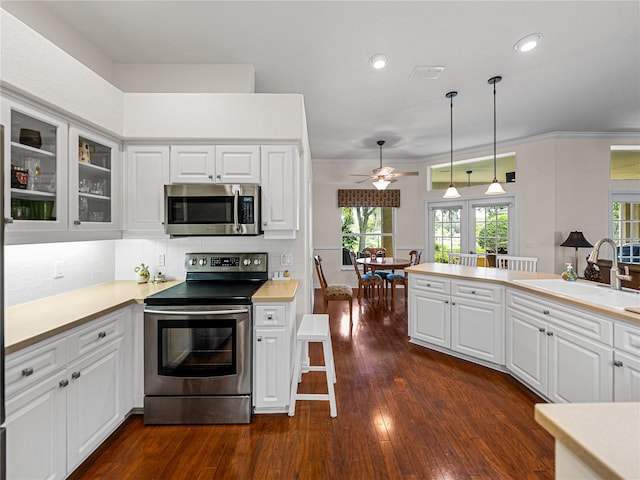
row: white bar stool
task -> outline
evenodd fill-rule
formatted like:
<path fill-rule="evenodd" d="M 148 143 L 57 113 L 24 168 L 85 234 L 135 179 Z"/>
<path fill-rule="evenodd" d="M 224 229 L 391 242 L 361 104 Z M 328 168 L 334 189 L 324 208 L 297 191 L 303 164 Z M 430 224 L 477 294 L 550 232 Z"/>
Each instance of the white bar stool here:
<path fill-rule="evenodd" d="M 296 336 L 296 346 L 294 370 L 291 384 L 290 403 L 288 415 L 293 417 L 295 413 L 295 405 L 297 400 L 328 400 L 330 405 L 330 417 L 335 418 L 337 414 L 334 386 L 336 378 L 329 324 L 329 314 L 304 314 Z M 311 371 L 325 371 L 328 389 L 328 394 L 297 394 L 298 384 L 301 380 L 302 374 Z M 310 365 L 302 366 L 303 357 L 307 356 L 309 342 L 321 342 L 323 346 L 324 365 Z"/>

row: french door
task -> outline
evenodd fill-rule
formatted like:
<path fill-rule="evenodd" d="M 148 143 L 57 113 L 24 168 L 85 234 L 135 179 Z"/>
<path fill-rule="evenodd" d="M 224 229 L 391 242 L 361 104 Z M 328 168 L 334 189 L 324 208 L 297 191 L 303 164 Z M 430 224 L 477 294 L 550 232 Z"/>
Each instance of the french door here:
<path fill-rule="evenodd" d="M 500 199 L 490 198 L 485 198 L 432 202 L 427 204 L 426 232 L 428 260 L 447 264 L 449 252 L 516 254 L 515 250 L 517 243 L 515 237 L 515 197 L 501 197 Z"/>

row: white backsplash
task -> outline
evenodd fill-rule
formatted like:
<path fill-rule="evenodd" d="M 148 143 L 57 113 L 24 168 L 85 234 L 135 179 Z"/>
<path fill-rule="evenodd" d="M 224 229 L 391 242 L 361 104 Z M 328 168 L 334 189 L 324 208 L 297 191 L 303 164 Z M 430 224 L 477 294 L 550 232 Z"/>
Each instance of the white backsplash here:
<path fill-rule="evenodd" d="M 115 240 L 102 241 L 51 243 L 5 246 L 5 305 L 10 306 L 104 282 L 113 280 L 115 269 Z M 54 278 L 55 264 L 62 261 L 62 277 Z"/>
<path fill-rule="evenodd" d="M 246 252 L 268 252 L 269 276 L 273 276 L 274 271 L 289 270 L 295 277 L 295 263 L 296 253 L 294 240 L 265 240 L 262 236 L 256 237 L 190 237 L 169 239 L 147 240 L 129 239 L 116 241 L 116 263 L 115 280 L 129 280 L 135 278 L 135 267 L 143 263 L 148 266 L 152 277 L 161 271 L 169 279 L 183 280 L 185 276 L 184 260 L 186 253 L 197 252 L 218 252 L 223 253 Z M 281 265 L 281 258 L 283 254 L 291 255 L 292 265 L 285 266 Z M 164 255 L 165 263 L 164 267 L 157 264 L 159 255 Z"/>
<path fill-rule="evenodd" d="M 174 239 L 141 240 L 137 239 L 32 244 L 5 246 L 5 305 L 10 306 L 113 280 L 135 280 L 134 268 L 142 263 L 148 266 L 152 276 L 161 271 L 169 279 L 184 280 L 184 255 L 189 252 L 218 252 L 222 253 L 245 252 L 266 252 L 269 256 L 269 278 L 277 271 L 289 270 L 294 278 L 296 253 L 295 240 L 266 240 L 260 237 L 190 237 Z M 62 261 L 63 277 L 54 279 L 55 265 Z M 284 266 L 280 263 L 282 254 L 291 255 L 292 265 Z M 164 254 L 165 266 L 158 266 L 158 256 Z"/>

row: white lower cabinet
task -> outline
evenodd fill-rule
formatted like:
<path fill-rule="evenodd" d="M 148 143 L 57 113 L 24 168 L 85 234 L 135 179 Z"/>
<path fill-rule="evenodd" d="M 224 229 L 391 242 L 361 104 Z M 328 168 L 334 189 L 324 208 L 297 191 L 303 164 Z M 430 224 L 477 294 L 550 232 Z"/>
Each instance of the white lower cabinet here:
<path fill-rule="evenodd" d="M 293 357 L 296 326 L 295 303 L 254 303 L 254 370 L 253 403 L 255 413 L 283 413 L 288 411 L 290 391 L 290 385 L 293 369 Z"/>
<path fill-rule="evenodd" d="M 612 339 L 613 325 L 610 321 L 592 313 L 547 301 L 531 295 L 510 290 L 507 294 L 506 357 L 506 367 L 513 375 L 550 400 L 557 403 L 574 402 L 604 402 L 613 400 L 613 360 Z"/>
<path fill-rule="evenodd" d="M 27 390 L 7 399 L 6 406 L 6 420 L 5 424 L 7 435 L 6 467 L 7 479 L 11 480 L 42 479 L 64 479 L 67 473 L 66 457 L 67 390 L 63 386 L 68 381 L 65 370 L 51 375 Z"/>
<path fill-rule="evenodd" d="M 614 325 L 614 344 L 615 348 L 614 353 L 614 400 L 624 402 L 629 401 L 640 402 L 640 326 L 620 322 Z"/>
<path fill-rule="evenodd" d="M 122 393 L 131 391 L 128 385 L 132 377 L 123 364 L 123 346 L 129 342 L 123 337 L 126 323 L 130 322 L 130 309 L 127 307 L 68 332 L 25 349 L 7 357 L 6 364 L 11 389 L 6 402 L 7 479 L 61 479 L 66 477 L 104 441 L 124 419 L 126 414 L 123 405 L 132 403 Z"/>
<path fill-rule="evenodd" d="M 482 284 L 478 282 L 458 281 L 419 275 L 410 275 L 409 284 L 409 334 L 414 343 L 424 342 L 430 346 L 456 353 L 464 357 L 504 366 L 503 286 Z"/>

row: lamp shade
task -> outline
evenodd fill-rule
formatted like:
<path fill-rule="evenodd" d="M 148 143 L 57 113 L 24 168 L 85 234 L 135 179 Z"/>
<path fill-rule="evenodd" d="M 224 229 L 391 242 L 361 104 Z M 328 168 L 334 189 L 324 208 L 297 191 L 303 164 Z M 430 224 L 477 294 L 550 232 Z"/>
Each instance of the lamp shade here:
<path fill-rule="evenodd" d="M 567 239 L 562 243 L 561 242 L 560 246 L 567 247 L 582 248 L 593 247 L 593 245 L 588 242 L 581 231 L 574 231 L 569 234 Z"/>

